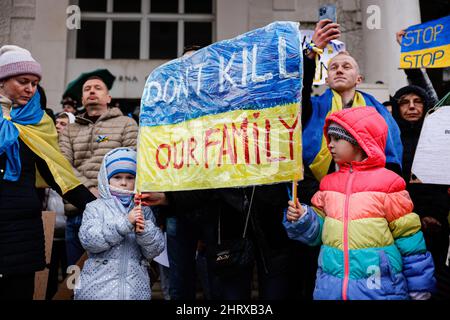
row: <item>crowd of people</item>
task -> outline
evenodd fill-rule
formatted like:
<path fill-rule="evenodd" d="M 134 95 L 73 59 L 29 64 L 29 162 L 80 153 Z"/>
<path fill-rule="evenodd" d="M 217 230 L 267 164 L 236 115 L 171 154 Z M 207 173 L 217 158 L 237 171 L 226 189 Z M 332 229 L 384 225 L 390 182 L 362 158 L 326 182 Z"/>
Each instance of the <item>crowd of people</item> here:
<path fill-rule="evenodd" d="M 149 300 L 154 279 L 149 278 L 150 261 L 167 248 L 169 268 L 160 267 L 160 278 L 169 285 L 163 297 L 174 300 L 196 300 L 197 283 L 201 281 L 204 299 L 227 300 L 247 300 L 252 298 L 252 284 L 256 271 L 259 300 L 306 299 L 353 300 L 450 298 L 448 255 L 450 196 L 449 186 L 417 183 L 411 168 L 426 112 L 437 103 L 438 98 L 425 72 L 419 69 L 405 70 L 409 85 L 398 89 L 389 102 L 382 103 L 367 93 L 356 90 L 362 79 L 357 61 L 347 52 L 339 52 L 328 64 L 327 90 L 321 96 L 312 96 L 317 51 L 310 48 L 325 48 L 329 42 L 340 37 L 340 26 L 330 20 L 321 20 L 316 25 L 311 43 L 303 52 L 302 126 L 304 178 L 299 184 L 298 199 L 292 199 L 291 185 L 284 183 L 246 187 L 134 194 L 138 126 L 135 120 L 122 114 L 119 108 L 109 108 L 111 83 L 95 72 L 82 79 L 80 97 L 64 96 L 61 102 L 64 109 L 53 118 L 46 110 L 45 93 L 39 86 L 43 70 L 28 50 L 12 45 L 0 47 L 0 104 L 2 108 L 0 123 L 0 299 L 33 299 L 35 272 L 45 268 L 44 235 L 41 214 L 44 209 L 57 212 L 55 234 L 46 299 L 52 299 L 68 266 L 76 264 L 87 253 L 79 284 L 74 291 L 74 299 L 94 299 Z M 186 48 L 186 56 L 200 48 Z M 404 33 L 400 31 L 397 35 L 400 42 Z"/>

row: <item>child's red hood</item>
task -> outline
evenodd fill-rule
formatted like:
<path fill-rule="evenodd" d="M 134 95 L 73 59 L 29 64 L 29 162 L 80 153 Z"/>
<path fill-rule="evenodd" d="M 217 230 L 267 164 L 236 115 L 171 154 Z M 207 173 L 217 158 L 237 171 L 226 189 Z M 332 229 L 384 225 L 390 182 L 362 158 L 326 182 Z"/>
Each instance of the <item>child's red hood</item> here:
<path fill-rule="evenodd" d="M 386 160 L 385 151 L 387 135 L 388 135 L 388 127 L 382 116 L 372 107 L 367 107 L 354 107 L 333 113 L 325 119 L 324 133 L 327 140 L 327 144 L 329 144 L 329 138 L 327 133 L 329 125 L 333 122 L 335 122 L 339 124 L 353 136 L 361 147 L 366 153 L 368 158 L 360 162 L 352 162 L 352 165 L 365 168 L 374 167 L 384 167 Z"/>

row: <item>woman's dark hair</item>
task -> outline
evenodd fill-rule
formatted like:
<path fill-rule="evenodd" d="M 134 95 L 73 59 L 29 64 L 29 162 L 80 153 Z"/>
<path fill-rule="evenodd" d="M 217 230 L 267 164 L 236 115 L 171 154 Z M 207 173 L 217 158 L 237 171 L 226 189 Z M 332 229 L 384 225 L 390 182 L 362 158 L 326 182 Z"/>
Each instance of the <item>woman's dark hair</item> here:
<path fill-rule="evenodd" d="M 54 113 L 52 109 L 47 108 L 47 99 L 44 88 L 38 84 L 37 87 L 37 91 L 39 92 L 40 96 L 40 106 L 42 110 L 43 110 L 49 115 L 53 122 L 54 124 L 56 121 L 56 119 Z"/>
<path fill-rule="evenodd" d="M 56 123 L 56 119 L 54 113 L 52 109 L 47 108 L 44 110 L 47 114 L 52 120 L 54 124 Z"/>
<path fill-rule="evenodd" d="M 45 110 L 47 107 L 47 100 L 44 88 L 38 84 L 37 87 L 37 89 L 40 95 L 40 101 L 41 109 Z"/>

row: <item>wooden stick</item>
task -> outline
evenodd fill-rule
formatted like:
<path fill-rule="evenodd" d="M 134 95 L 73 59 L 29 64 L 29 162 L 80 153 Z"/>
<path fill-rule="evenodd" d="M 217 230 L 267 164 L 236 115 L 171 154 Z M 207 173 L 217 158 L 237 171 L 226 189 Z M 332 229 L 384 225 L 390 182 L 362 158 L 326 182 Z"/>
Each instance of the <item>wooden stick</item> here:
<path fill-rule="evenodd" d="M 142 203 L 141 198 L 141 193 L 140 192 L 136 193 L 138 194 L 139 198 L 137 207 L 141 209 L 141 201 Z"/>
<path fill-rule="evenodd" d="M 297 187 L 298 181 L 295 181 L 295 179 L 292 183 L 292 200 L 294 204 L 295 208 L 297 204 Z"/>
<path fill-rule="evenodd" d="M 137 194 L 139 198 L 138 202 L 137 207 L 138 208 L 142 210 L 142 207 L 141 194 L 139 191 Z M 137 227 L 136 225 L 135 230 Z M 141 215 L 142 217 L 142 212 Z"/>

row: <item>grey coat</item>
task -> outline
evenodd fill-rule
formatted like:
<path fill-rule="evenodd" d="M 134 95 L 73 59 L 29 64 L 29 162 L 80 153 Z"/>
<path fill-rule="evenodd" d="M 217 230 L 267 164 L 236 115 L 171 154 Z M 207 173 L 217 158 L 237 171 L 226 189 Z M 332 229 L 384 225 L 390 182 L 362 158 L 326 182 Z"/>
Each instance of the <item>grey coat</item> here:
<path fill-rule="evenodd" d="M 137 235 L 133 230 L 133 226 L 128 220 L 128 212 L 132 209 L 133 205 L 126 209 L 117 199 L 111 196 L 104 163 L 102 163 L 98 177 L 100 198 L 88 204 L 84 213 L 79 235 L 80 240 L 83 246 L 87 251 L 89 257 L 85 264 L 81 273 L 79 285 L 75 289 L 75 300 L 149 300 L 151 296 L 150 282 L 147 270 L 148 261 L 159 255 L 164 250 L 164 241 L 162 232 L 154 223 L 155 219 L 150 207 L 142 207 L 145 218 L 145 229 L 143 233 Z"/>

